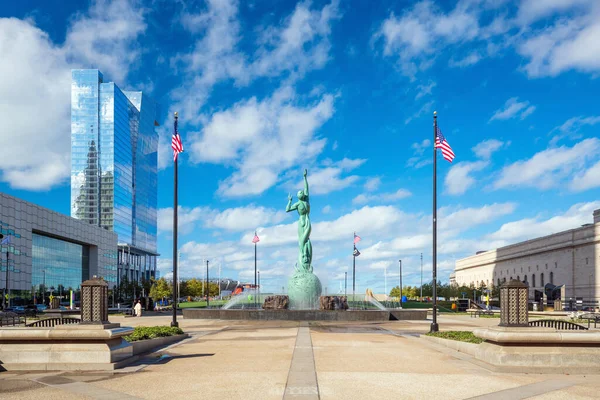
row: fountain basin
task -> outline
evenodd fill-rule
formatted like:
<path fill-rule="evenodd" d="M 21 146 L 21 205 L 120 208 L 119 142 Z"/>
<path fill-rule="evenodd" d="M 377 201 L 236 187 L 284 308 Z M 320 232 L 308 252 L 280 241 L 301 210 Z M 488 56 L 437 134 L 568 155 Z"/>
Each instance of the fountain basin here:
<path fill-rule="evenodd" d="M 382 321 L 405 320 L 427 320 L 427 310 L 415 309 L 366 310 L 272 310 L 250 309 L 214 309 L 186 308 L 182 310 L 184 319 L 210 319 L 233 320 L 278 320 L 301 321 Z"/>

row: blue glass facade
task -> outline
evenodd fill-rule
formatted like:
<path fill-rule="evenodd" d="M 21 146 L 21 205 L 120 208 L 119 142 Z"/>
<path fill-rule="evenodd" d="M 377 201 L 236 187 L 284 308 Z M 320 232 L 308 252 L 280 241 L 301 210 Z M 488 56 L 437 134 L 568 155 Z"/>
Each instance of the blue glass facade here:
<path fill-rule="evenodd" d="M 126 92 L 125 94 L 139 112 L 139 124 L 137 128 L 138 133 L 133 148 L 135 148 L 134 163 L 136 167 L 134 176 L 135 192 L 133 227 L 134 241 L 138 247 L 156 251 L 157 225 L 157 191 L 158 159 L 157 155 L 158 137 L 155 132 L 156 120 L 158 113 L 158 106 L 152 99 L 140 92 Z"/>
<path fill-rule="evenodd" d="M 99 194 L 99 166 L 98 162 L 99 142 L 98 134 L 99 124 L 99 87 L 103 79 L 102 74 L 97 70 L 76 70 L 72 71 L 71 100 L 71 216 L 85 221 L 94 225 L 99 225 L 99 209 L 100 205 Z"/>
<path fill-rule="evenodd" d="M 117 233 L 119 245 L 119 277 L 127 275 L 130 280 L 153 276 L 156 270 L 157 210 L 158 136 L 156 132 L 158 107 L 154 101 L 141 92 L 123 92 L 114 82 L 105 82 L 99 70 L 72 70 L 72 139 L 71 216 Z"/>
<path fill-rule="evenodd" d="M 113 82 L 105 83 L 99 70 L 72 70 L 72 163 L 71 188 L 72 216 L 103 227 L 118 234 L 119 242 L 152 253 L 156 253 L 157 227 L 157 188 L 158 136 L 155 130 L 158 111 L 157 104 L 141 92 L 123 92 Z"/>
<path fill-rule="evenodd" d="M 43 285 L 47 288 L 52 287 L 58 288 L 60 284 L 66 289 L 78 289 L 83 281 L 89 279 L 89 247 L 50 237 L 34 233 L 32 235 L 32 275 L 31 284 L 35 286 Z"/>

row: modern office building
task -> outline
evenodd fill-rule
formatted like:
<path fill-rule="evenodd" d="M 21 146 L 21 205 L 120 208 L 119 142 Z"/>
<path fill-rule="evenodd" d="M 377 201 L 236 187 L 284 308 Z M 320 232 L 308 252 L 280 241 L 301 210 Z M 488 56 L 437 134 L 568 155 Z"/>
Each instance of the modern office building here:
<path fill-rule="evenodd" d="M 590 301 L 600 298 L 600 209 L 593 212 L 593 222 L 573 229 L 488 251 L 482 251 L 472 256 L 457 261 L 454 272 L 450 278 L 451 283 L 476 287 L 485 285 L 488 289 L 491 285 L 498 286 L 505 282 L 516 279 L 528 284 L 530 289 L 530 298 L 534 298 L 535 292 L 543 293 L 548 287 L 560 286 L 564 287 L 563 292 L 567 299 L 580 297 Z"/>
<path fill-rule="evenodd" d="M 102 73 L 95 69 L 72 70 L 71 105 L 71 216 L 96 226 L 115 232 L 118 236 L 118 260 L 117 283 L 125 277 L 130 280 L 148 279 L 155 276 L 157 252 L 157 190 L 158 136 L 155 130 L 157 125 L 158 105 L 142 92 L 122 91 L 114 82 L 105 82 Z"/>
<path fill-rule="evenodd" d="M 117 271 L 117 237 L 115 233 L 102 228 L 41 207 L 0 192 L 0 231 L 5 237 L 10 235 L 10 243 L 0 246 L 2 271 L 0 278 L 2 289 L 6 288 L 6 279 L 7 275 L 11 297 L 19 297 L 30 300 L 34 294 L 41 295 L 40 289 L 48 295 L 52 289 L 55 296 L 68 296 L 68 290 L 77 290 L 82 282 L 94 276 L 101 276 L 110 283 L 116 283 Z M 5 272 L 8 263 L 8 273 Z"/>

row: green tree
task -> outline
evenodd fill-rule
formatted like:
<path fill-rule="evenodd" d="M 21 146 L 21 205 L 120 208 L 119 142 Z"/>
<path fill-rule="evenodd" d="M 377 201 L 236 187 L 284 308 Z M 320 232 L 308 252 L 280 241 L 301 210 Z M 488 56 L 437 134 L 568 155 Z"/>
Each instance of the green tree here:
<path fill-rule="evenodd" d="M 155 281 L 150 290 L 150 295 L 155 301 L 161 299 L 171 297 L 172 293 L 172 285 L 163 278 Z"/>

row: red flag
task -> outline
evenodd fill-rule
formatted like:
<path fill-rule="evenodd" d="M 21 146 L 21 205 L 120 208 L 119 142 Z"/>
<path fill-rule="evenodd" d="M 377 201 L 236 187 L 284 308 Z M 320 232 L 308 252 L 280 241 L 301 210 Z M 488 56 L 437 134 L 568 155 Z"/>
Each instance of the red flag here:
<path fill-rule="evenodd" d="M 455 155 L 452 149 L 439 128 L 435 127 L 437 128 L 436 135 L 436 140 L 435 147 L 440 148 L 444 159 L 450 162 L 452 162 L 455 157 Z"/>
<path fill-rule="evenodd" d="M 256 242 L 257 244 L 260 240 L 256 232 L 255 233 L 253 240 L 252 238 L 252 243 L 256 244 Z"/>
<path fill-rule="evenodd" d="M 178 132 L 177 123 L 177 117 L 175 120 L 174 128 L 174 132 L 172 136 L 172 141 L 171 146 L 173 150 L 174 157 L 174 161 L 176 161 L 179 153 L 184 152 L 182 142 L 180 136 Z"/>

